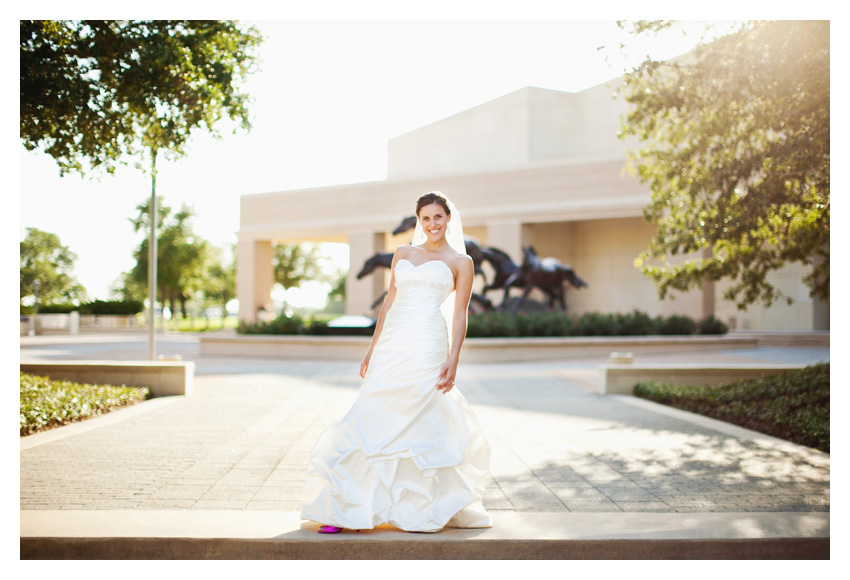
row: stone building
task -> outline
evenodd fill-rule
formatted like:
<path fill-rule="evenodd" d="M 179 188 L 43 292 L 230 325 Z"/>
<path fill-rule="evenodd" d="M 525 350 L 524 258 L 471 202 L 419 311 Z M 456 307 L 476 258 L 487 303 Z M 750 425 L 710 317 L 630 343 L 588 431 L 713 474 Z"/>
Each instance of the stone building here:
<path fill-rule="evenodd" d="M 642 210 L 650 203 L 650 188 L 625 172 L 626 148 L 636 144 L 617 138 L 625 103 L 614 99 L 611 82 L 573 94 L 529 86 L 395 138 L 388 142 L 388 177 L 383 181 L 243 195 L 238 236 L 237 289 L 241 320 L 255 321 L 260 307 L 268 308 L 273 281 L 271 260 L 274 242 L 341 242 L 349 245 L 351 266 L 347 280 L 346 314 L 376 316 L 371 306 L 385 291 L 390 277 L 386 269 L 357 281 L 356 275 L 362 264 L 378 252 L 389 252 L 411 240 L 412 230 L 394 237 L 391 233 L 405 217 L 413 216 L 417 197 L 435 189 L 449 195 L 462 214 L 466 234 L 509 254 L 520 265 L 523 246 L 532 245 L 542 257 L 553 257 L 571 266 L 590 286 L 580 290 L 567 287 L 567 304 L 570 312 L 629 312 L 636 309 L 651 315 L 685 314 L 697 319 L 712 314 L 738 329 L 810 330 L 828 328 L 828 306 L 812 300 L 801 280 L 807 271 L 802 265 L 791 265 L 770 277 L 781 290 L 797 300 L 792 306 L 750 307 L 745 313 L 721 298 L 724 286 L 722 282 L 660 301 L 654 284 L 635 267 L 635 258 L 647 248 L 654 229 L 642 219 Z M 496 303 L 501 301 L 501 291 L 487 294 Z M 474 291 L 483 284 L 478 277 Z"/>

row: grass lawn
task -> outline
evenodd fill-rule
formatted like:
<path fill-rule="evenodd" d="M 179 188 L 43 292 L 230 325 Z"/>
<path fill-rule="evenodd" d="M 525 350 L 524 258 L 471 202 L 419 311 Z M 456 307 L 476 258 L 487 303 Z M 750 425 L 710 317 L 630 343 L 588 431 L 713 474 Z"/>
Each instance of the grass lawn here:
<path fill-rule="evenodd" d="M 742 380 L 715 386 L 685 386 L 655 382 L 645 382 L 635 385 L 634 395 L 653 401 L 720 420 L 828 453 L 830 448 L 830 364 L 826 363 L 757 378 Z"/>
<path fill-rule="evenodd" d="M 239 319 L 235 316 L 229 316 L 225 318 L 212 318 L 198 317 L 173 320 L 170 320 L 165 323 L 169 329 L 173 329 L 175 322 L 179 331 L 184 332 L 199 332 L 219 330 L 225 328 L 237 328 Z"/>

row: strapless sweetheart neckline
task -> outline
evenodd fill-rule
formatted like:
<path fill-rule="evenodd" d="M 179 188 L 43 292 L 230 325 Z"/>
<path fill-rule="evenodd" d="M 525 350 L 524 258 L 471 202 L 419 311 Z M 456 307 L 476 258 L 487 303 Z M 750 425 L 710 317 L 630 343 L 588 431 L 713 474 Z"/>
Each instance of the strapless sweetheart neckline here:
<path fill-rule="evenodd" d="M 399 263 L 402 261 L 408 262 L 410 264 L 415 268 L 418 268 L 430 263 L 437 262 L 443 264 L 451 273 L 451 268 L 444 261 L 436 259 L 427 261 L 420 264 L 414 264 L 411 260 L 404 258 L 400 258 Z"/>

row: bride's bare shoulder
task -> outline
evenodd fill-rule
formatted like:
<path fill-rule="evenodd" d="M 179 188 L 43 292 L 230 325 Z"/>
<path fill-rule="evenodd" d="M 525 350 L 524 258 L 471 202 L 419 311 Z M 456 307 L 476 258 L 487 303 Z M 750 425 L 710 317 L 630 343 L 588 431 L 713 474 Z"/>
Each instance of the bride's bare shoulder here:
<path fill-rule="evenodd" d="M 455 253 L 451 258 L 451 264 L 457 269 L 474 267 L 473 261 L 471 257 L 467 254 Z"/>
<path fill-rule="evenodd" d="M 409 258 L 411 254 L 413 246 L 405 244 L 404 245 L 398 246 L 395 251 L 396 258 Z"/>

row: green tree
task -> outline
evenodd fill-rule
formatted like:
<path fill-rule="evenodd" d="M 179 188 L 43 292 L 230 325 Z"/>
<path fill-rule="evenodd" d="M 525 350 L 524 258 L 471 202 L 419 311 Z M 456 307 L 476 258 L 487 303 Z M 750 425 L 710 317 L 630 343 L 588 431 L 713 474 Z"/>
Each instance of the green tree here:
<path fill-rule="evenodd" d="M 314 244 L 304 243 L 306 244 L 277 244 L 274 249 L 273 264 L 275 282 L 280 284 L 285 289 L 297 287 L 307 280 L 321 281 L 328 281 L 328 277 L 323 268 L 326 259 Z"/>
<path fill-rule="evenodd" d="M 662 299 L 669 291 L 699 288 L 707 281 L 733 280 L 724 296 L 742 308 L 759 301 L 769 305 L 780 298 L 792 302 L 767 280 L 767 274 L 795 261 L 813 267 L 805 280 L 814 297 L 829 300 L 830 160 L 830 33 L 828 21 L 747 22 L 734 32 L 709 42 L 703 42 L 690 54 L 666 62 L 648 59 L 624 77 L 623 92 L 631 108 L 623 121 L 623 136 L 637 135 L 642 146 L 631 154 L 631 167 L 652 189 L 652 204 L 644 211 L 645 220 L 658 226 L 656 234 L 638 264 L 657 284 Z M 666 21 L 641 21 L 629 24 L 636 35 L 655 33 L 674 24 Z M 683 262 L 667 262 L 671 256 L 687 257 Z"/>
<path fill-rule="evenodd" d="M 326 272 L 327 258 L 316 245 L 308 243 L 300 244 L 277 244 L 274 248 L 273 260 L 274 280 L 286 290 L 300 286 L 304 281 L 330 282 L 331 278 Z"/>
<path fill-rule="evenodd" d="M 80 302 L 87 299 L 86 290 L 73 276 L 73 269 L 77 256 L 68 248 L 62 245 L 57 235 L 34 228 L 27 228 L 27 234 L 24 240 L 20 242 L 20 300 L 35 296 L 37 281 L 39 303 L 43 304 L 55 302 Z"/>
<path fill-rule="evenodd" d="M 341 269 L 337 268 L 335 272 L 330 277 L 329 281 L 331 288 L 328 294 L 328 302 L 323 310 L 328 313 L 344 313 L 345 309 L 347 273 Z"/>
<path fill-rule="evenodd" d="M 187 316 L 186 303 L 197 292 L 203 288 L 206 272 L 210 244 L 195 234 L 190 223 L 194 215 L 190 208 L 183 206 L 179 212 L 173 212 L 171 208 L 163 204 L 161 198 L 157 205 L 158 213 L 157 230 L 161 232 L 159 236 L 157 262 L 157 289 L 164 302 L 168 300 L 172 313 L 176 314 L 178 303 L 183 317 Z M 142 240 L 135 253 L 136 265 L 128 276 L 132 287 L 138 287 L 147 283 L 148 271 L 149 241 L 147 237 Z M 139 215 L 131 221 L 136 232 L 149 230 L 150 203 L 146 201 L 138 206 Z"/>
<path fill-rule="evenodd" d="M 254 69 L 256 49 L 262 40 L 258 30 L 230 21 L 203 20 L 115 21 L 93 20 L 20 20 L 20 136 L 25 147 L 30 150 L 41 148 L 57 161 L 61 173 L 76 172 L 83 174 L 90 167 L 113 172 L 116 166 L 146 152 L 168 151 L 181 156 L 193 130 L 200 127 L 217 134 L 214 127 L 225 115 L 249 130 L 248 95 L 237 90 L 237 84 Z"/>
<path fill-rule="evenodd" d="M 211 246 L 208 256 L 208 262 L 202 288 L 204 296 L 208 301 L 221 307 L 223 315 L 226 315 L 226 304 L 236 297 L 235 250 L 235 246 L 231 245 L 228 249 L 229 256 L 225 259 L 225 252 L 219 247 Z"/>
<path fill-rule="evenodd" d="M 345 271 L 338 269 L 331 281 L 332 287 L 328 295 L 329 300 L 335 302 L 344 302 L 346 298 L 346 287 L 347 275 Z"/>
<path fill-rule="evenodd" d="M 156 165 L 160 150 L 178 158 L 183 155 L 192 132 L 200 126 L 216 135 L 215 125 L 226 115 L 244 129 L 249 130 L 248 95 L 239 91 L 236 86 L 253 70 L 256 60 L 254 52 L 263 39 L 254 27 L 242 27 L 235 21 L 164 20 L 130 21 L 78 20 L 71 21 L 21 20 L 20 25 L 20 133 L 23 144 L 29 150 L 41 148 L 58 162 L 61 174 L 99 168 L 113 173 L 115 166 L 148 153 L 152 184 L 150 214 L 156 215 Z M 155 228 L 149 231 L 149 302 L 149 358 L 155 358 L 153 306 L 156 302 L 157 240 Z"/>
<path fill-rule="evenodd" d="M 122 272 L 110 286 L 109 289 L 110 296 L 115 299 L 126 301 L 130 300 L 143 302 L 147 292 L 146 287 L 147 280 L 135 281 L 132 276 L 132 270 L 127 272 Z"/>

